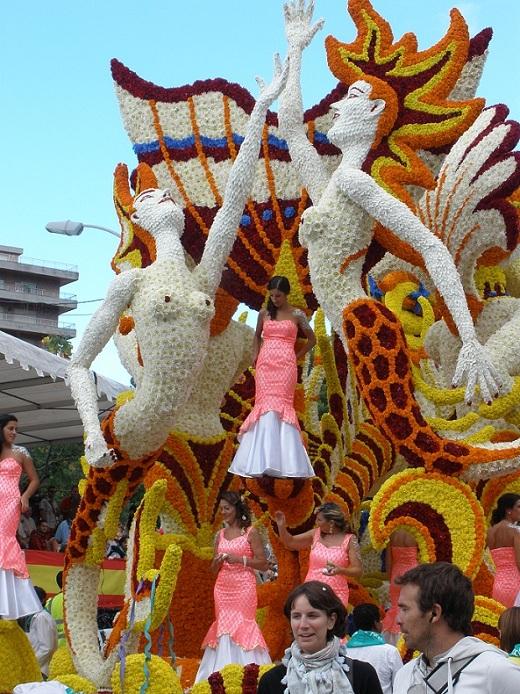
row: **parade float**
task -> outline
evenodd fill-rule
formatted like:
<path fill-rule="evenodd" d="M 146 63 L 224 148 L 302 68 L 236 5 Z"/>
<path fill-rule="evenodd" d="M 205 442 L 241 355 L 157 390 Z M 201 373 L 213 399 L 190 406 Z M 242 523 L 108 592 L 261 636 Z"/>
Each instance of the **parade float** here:
<path fill-rule="evenodd" d="M 520 489 L 520 353 L 516 338 L 520 317 L 520 261 L 517 256 L 520 198 L 520 155 L 514 151 L 520 132 L 504 105 L 487 105 L 476 95 L 491 35 L 488 29 L 471 38 L 462 15 L 453 9 L 447 34 L 429 49 L 419 50 L 413 33 L 395 41 L 390 27 L 367 0 L 349 0 L 348 10 L 357 31 L 353 41 L 326 38 L 327 61 L 339 84 L 317 104 L 300 115 L 299 70 L 305 40 L 288 31 L 290 68 L 277 68 L 273 82 L 255 99 L 241 86 L 217 79 L 167 89 L 145 81 L 117 60 L 112 61 L 112 73 L 123 121 L 139 163 L 131 174 L 120 164 L 114 173 L 114 202 L 121 226 L 121 241 L 111 264 L 116 277 L 94 323 L 71 362 L 71 381 L 86 432 L 86 475 L 66 557 L 65 618 L 68 647 L 53 658 L 52 676 L 78 691 L 179 692 L 193 684 L 202 639 L 213 617 L 213 578 L 209 570 L 222 490 L 241 489 L 278 562 L 278 579 L 259 585 L 259 622 L 274 660 L 288 643 L 282 608 L 287 592 L 306 575 L 306 556 L 285 550 L 275 532 L 274 513 L 282 508 L 292 533 L 312 528 L 315 506 L 328 499 L 339 503 L 359 530 L 366 572 L 360 583 L 351 582 L 351 601 L 384 603 L 388 592 L 380 556 L 395 529 L 405 529 L 416 538 L 420 561 L 454 561 L 474 582 L 477 598 L 475 633 L 495 642 L 501 606 L 490 598 L 492 571 L 485 557 L 485 528 L 491 509 L 502 492 Z M 232 478 L 227 472 L 236 444 L 236 434 L 254 399 L 250 328 L 237 310 L 257 311 L 263 306 L 267 281 L 275 274 L 290 278 L 290 301 L 313 319 L 318 345 L 301 365 L 295 405 L 316 477 L 310 480 Z M 102 652 L 98 646 L 96 621 L 98 581 L 106 543 L 115 536 L 123 508 L 141 483 L 146 491 L 130 528 L 124 605 Z M 111 335 L 135 384 L 99 426 L 87 367 Z M 263 667 L 230 665 L 193 688 L 192 692 L 254 691 Z M 356 166 L 343 166 L 353 140 L 359 143 Z M 279 119 L 267 107 L 283 88 Z M 349 86 L 360 85 L 357 104 L 349 105 Z M 349 33 L 347 25 L 327 28 L 336 36 Z M 312 176 L 298 163 L 313 156 Z M 324 195 L 332 177 L 338 183 L 333 195 Z"/>

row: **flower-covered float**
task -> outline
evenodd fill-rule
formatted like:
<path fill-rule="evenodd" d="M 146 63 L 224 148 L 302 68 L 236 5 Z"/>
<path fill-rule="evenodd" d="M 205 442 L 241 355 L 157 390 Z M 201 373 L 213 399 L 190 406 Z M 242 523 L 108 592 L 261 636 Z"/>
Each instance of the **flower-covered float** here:
<path fill-rule="evenodd" d="M 417 537 L 422 562 L 445 559 L 459 563 L 482 594 L 475 617 L 480 632 L 492 640 L 500 607 L 489 601 L 489 572 L 483 562 L 485 518 L 501 490 L 494 477 L 507 474 L 507 485 L 518 485 L 518 349 L 512 342 L 518 318 L 518 263 L 513 253 L 518 241 L 519 159 L 514 150 L 520 131 L 503 106 L 487 108 L 475 95 L 490 36 L 487 30 L 471 39 L 461 14 L 454 10 L 447 34 L 434 47 L 420 52 L 411 33 L 395 42 L 389 26 L 366 0 L 349 0 L 349 10 L 358 31 L 352 44 L 326 39 L 329 66 L 340 82 L 334 91 L 303 114 L 299 89 L 301 53 L 319 28 L 295 2 L 285 15 L 291 67 L 278 118 L 266 109 L 275 90 L 256 106 L 248 91 L 219 79 L 166 90 L 141 79 L 116 60 L 111 66 L 123 119 L 139 161 L 130 186 L 126 167 L 116 168 L 114 197 L 123 233 L 113 264 L 117 276 L 90 340 L 77 351 L 71 378 L 85 425 L 88 473 L 67 556 L 66 621 L 71 658 L 61 675 L 87 678 L 95 686 L 124 690 L 125 666 L 151 691 L 175 691 L 187 684 L 212 612 L 212 579 L 208 570 L 220 491 L 239 484 L 226 475 L 240 424 L 251 407 L 254 380 L 248 366 L 251 330 L 232 317 L 239 303 L 258 311 L 269 276 L 280 273 L 291 278 L 292 303 L 313 314 L 318 343 L 313 357 L 303 364 L 295 402 L 317 477 L 309 481 L 263 479 L 246 481 L 249 500 L 279 562 L 278 580 L 259 587 L 259 620 L 274 658 L 280 655 L 287 639 L 281 607 L 288 591 L 305 573 L 305 559 L 283 549 L 273 529 L 272 515 L 281 506 L 293 531 L 310 528 L 315 505 L 326 498 L 337 501 L 355 518 L 364 497 L 381 486 L 370 506 L 369 528 L 374 549 L 384 548 L 394 528 L 406 528 Z M 114 536 L 122 506 L 143 479 L 148 490 L 132 525 L 124 605 L 104 652 L 97 647 L 95 615 L 99 566 L 107 539 Z M 137 384 L 100 429 L 89 393 L 88 367 L 97 348 L 114 332 L 122 360 Z M 193 691 L 255 691 L 259 669 L 230 666 Z M 364 585 L 352 585 L 353 601 L 377 599 L 382 577 L 377 571 Z M 248 159 L 250 183 L 229 199 L 239 159 Z M 172 249 L 161 210 L 174 204 L 183 208 L 183 218 L 170 210 L 169 224 L 179 231 Z M 182 685 L 174 674 L 173 648 L 184 673 Z M 191 291 L 196 306 L 177 301 Z M 155 532 L 158 515 L 165 534 Z M 177 273 L 162 272 L 163 261 Z"/>

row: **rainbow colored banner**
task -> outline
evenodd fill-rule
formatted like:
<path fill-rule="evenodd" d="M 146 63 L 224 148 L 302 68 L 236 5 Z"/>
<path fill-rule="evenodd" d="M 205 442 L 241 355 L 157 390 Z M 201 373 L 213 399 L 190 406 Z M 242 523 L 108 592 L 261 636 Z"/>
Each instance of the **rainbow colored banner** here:
<path fill-rule="evenodd" d="M 47 593 L 49 597 L 59 591 L 55 579 L 57 572 L 63 569 L 64 553 L 32 550 L 24 550 L 28 569 L 32 583 L 42 587 Z M 123 605 L 125 574 L 125 560 L 111 559 L 103 561 L 100 582 L 98 606 L 104 608 L 114 608 L 121 609 Z"/>

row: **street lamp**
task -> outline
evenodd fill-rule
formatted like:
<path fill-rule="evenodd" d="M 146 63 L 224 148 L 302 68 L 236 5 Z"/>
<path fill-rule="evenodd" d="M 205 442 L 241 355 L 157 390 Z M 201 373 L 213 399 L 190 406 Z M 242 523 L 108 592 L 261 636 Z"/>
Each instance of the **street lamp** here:
<path fill-rule="evenodd" d="M 83 223 L 70 220 L 64 221 L 48 222 L 45 227 L 48 232 L 70 236 L 79 236 L 82 232 L 84 228 L 93 228 L 102 230 L 120 239 L 120 234 L 112 229 L 103 226 Z"/>

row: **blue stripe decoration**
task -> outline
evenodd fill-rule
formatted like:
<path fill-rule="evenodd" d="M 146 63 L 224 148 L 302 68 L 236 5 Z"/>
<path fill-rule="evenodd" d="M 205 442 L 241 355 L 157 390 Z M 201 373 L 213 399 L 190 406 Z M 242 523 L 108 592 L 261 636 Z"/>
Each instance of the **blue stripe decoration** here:
<path fill-rule="evenodd" d="M 168 149 L 173 150 L 179 150 L 191 148 L 195 145 L 195 137 L 191 135 L 185 138 L 175 139 L 165 135 L 164 142 Z M 134 143 L 133 148 L 136 155 L 152 153 L 160 149 L 160 144 L 158 140 L 145 143 Z M 206 148 L 220 149 L 227 148 L 227 138 L 212 138 L 205 136 L 201 136 L 200 139 L 202 145 Z M 285 140 L 272 134 L 268 134 L 268 145 L 278 150 L 288 151 L 288 146 Z M 244 140 L 243 136 L 233 132 L 232 138 L 235 145 L 240 146 Z M 317 132 L 315 134 L 315 142 L 320 143 L 327 143 L 328 141 L 324 134 Z"/>

